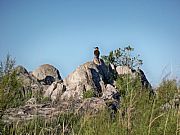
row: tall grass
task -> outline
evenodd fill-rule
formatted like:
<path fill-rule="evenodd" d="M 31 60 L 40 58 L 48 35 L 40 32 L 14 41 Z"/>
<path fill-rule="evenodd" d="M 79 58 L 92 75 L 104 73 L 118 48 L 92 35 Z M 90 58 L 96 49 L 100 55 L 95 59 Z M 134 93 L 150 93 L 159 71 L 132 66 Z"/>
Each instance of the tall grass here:
<path fill-rule="evenodd" d="M 17 122 L 9 124 L 4 124 L 1 129 L 1 133 L 4 135 L 25 135 L 23 134 L 32 135 L 180 135 L 180 109 L 173 107 L 167 109 L 162 109 L 165 103 L 171 103 L 173 98 L 178 91 L 178 85 L 175 80 L 167 80 L 163 81 L 157 89 L 157 95 L 150 100 L 149 97 L 149 91 L 139 85 L 135 85 L 135 83 L 130 79 L 126 78 L 127 84 L 126 88 L 125 96 L 121 99 L 120 107 L 114 118 L 111 117 L 111 111 L 106 108 L 105 110 L 93 115 L 91 114 L 80 115 L 76 114 L 69 114 L 59 115 L 59 117 L 46 119 L 39 117 L 34 118 L 33 120 L 21 122 Z"/>

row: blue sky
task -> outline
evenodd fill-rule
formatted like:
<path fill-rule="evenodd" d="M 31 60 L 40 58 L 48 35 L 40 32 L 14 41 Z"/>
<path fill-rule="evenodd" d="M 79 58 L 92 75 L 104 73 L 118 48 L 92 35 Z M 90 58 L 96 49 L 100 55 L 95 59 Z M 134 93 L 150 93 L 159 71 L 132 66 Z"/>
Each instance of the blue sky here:
<path fill-rule="evenodd" d="M 65 77 L 74 70 L 77 66 L 93 59 L 93 46 L 99 46 L 102 54 L 107 54 L 112 50 L 130 45 L 135 48 L 135 53 L 140 54 L 144 62 L 143 69 L 149 80 L 153 85 L 157 85 L 163 77 L 171 71 L 172 71 L 174 77 L 180 77 L 180 24 L 180 0 L 0 0 L 0 58 L 1 60 L 9 53 L 16 58 L 17 64 L 23 65 L 29 70 L 33 70 L 42 64 L 47 63 L 51 64 L 58 68 L 62 76 Z"/>

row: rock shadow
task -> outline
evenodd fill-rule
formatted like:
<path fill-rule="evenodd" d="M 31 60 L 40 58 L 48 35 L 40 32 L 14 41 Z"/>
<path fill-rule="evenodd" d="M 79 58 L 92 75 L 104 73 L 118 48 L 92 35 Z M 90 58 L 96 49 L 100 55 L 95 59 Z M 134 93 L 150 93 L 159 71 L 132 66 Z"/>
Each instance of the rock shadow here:
<path fill-rule="evenodd" d="M 95 92 L 95 96 L 99 96 L 98 97 L 102 94 L 102 89 L 100 84 L 101 78 L 100 80 L 100 75 L 95 69 L 91 68 L 90 69 L 92 75 L 92 79 L 94 83 L 94 84 L 96 87 L 95 91 L 93 92 Z"/>

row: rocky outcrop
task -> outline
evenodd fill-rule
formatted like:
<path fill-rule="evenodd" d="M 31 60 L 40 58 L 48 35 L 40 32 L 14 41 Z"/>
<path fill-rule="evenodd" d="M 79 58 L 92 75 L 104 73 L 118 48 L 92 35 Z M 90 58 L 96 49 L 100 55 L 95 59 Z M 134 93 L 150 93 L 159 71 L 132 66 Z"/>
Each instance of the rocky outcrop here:
<path fill-rule="evenodd" d="M 37 118 L 37 116 L 48 119 L 56 118 L 62 114 L 68 113 L 81 114 L 89 113 L 90 114 L 94 114 L 102 110 L 106 107 L 106 104 L 103 99 L 94 97 L 92 98 L 91 98 L 83 100 L 79 100 L 65 101 L 61 101 L 60 104 L 52 105 L 54 104 L 48 103 L 38 104 L 34 104 L 28 103 L 27 105 L 19 107 L 20 108 L 12 108 L 8 109 L 5 111 L 5 115 L 2 118 L 3 121 L 7 123 L 9 123 L 19 121 L 31 120 L 35 118 Z M 32 99 L 32 102 L 34 102 L 34 99 Z"/>
<path fill-rule="evenodd" d="M 93 62 L 88 62 L 80 66 L 72 73 L 66 78 L 64 79 L 64 83 L 66 87 L 66 91 L 63 93 L 62 98 L 63 99 L 75 98 L 80 99 L 82 98 L 83 92 L 90 90 L 92 90 L 95 94 L 97 96 L 101 96 L 103 91 L 105 90 L 105 83 L 106 85 L 109 81 L 110 75 L 107 67 L 101 59 L 101 63 L 102 64 L 98 65 Z"/>
<path fill-rule="evenodd" d="M 5 122 L 19 121 L 24 120 L 28 120 L 32 119 L 37 116 L 48 118 L 52 117 L 57 116 L 62 113 L 72 112 L 73 113 L 96 113 L 100 110 L 105 109 L 103 108 L 108 107 L 112 109 L 117 110 L 120 99 L 120 96 L 118 92 L 114 87 L 111 82 L 110 78 L 111 74 L 108 68 L 100 58 L 100 64 L 96 64 L 93 62 L 88 62 L 78 67 L 76 70 L 63 80 L 61 78 L 58 70 L 50 65 L 43 65 L 31 73 L 28 72 L 24 67 L 20 66 L 16 67 L 16 72 L 18 77 L 22 82 L 24 90 L 37 91 L 44 91 L 43 97 L 50 99 L 54 102 L 50 102 L 49 100 L 42 101 L 40 104 L 35 97 L 31 97 L 26 103 L 27 104 L 18 108 L 11 108 L 6 111 L 4 116 L 2 117 Z M 94 93 L 94 97 L 84 99 L 83 94 L 87 91 L 91 91 Z M 54 79 L 51 83 L 47 84 L 45 79 L 50 76 Z"/>
<path fill-rule="evenodd" d="M 113 86 L 109 84 L 107 84 L 106 89 L 103 93 L 102 98 L 105 100 L 115 100 L 120 101 L 120 95 L 117 89 Z"/>
<path fill-rule="evenodd" d="M 111 83 L 110 77 L 111 73 L 109 72 L 108 68 L 101 59 L 101 63 L 102 64 L 98 65 L 93 62 L 88 62 L 80 66 L 72 73 L 66 78 L 63 81 L 63 83 L 58 83 L 56 82 L 52 83 L 46 91 L 44 95 L 44 97 L 49 97 L 52 101 L 56 101 L 58 99 L 67 101 L 74 100 L 80 100 L 84 98 L 83 94 L 87 91 L 91 91 L 93 92 L 95 97 L 99 97 L 105 101 L 115 101 L 115 99 L 118 103 L 120 99 L 120 96 L 117 89 L 115 89 L 113 85 Z"/>
<path fill-rule="evenodd" d="M 50 98 L 52 102 L 48 101 L 38 103 L 36 98 L 33 97 L 27 101 L 25 105 L 18 108 L 13 108 L 6 110 L 5 114 L 3 117 L 4 121 L 10 122 L 18 120 L 26 120 L 33 119 L 36 115 L 46 118 L 50 118 L 58 115 L 64 113 L 82 113 L 86 112 L 91 113 L 95 113 L 107 107 L 111 110 L 113 110 L 112 114 L 116 113 L 119 107 L 121 98 L 119 93 L 113 84 L 112 75 L 122 75 L 129 74 L 133 76 L 139 75 L 142 82 L 143 86 L 149 87 L 149 83 L 143 71 L 139 70 L 135 71 L 126 66 L 120 66 L 116 67 L 112 65 L 111 64 L 111 68 L 105 65 L 104 61 L 100 59 L 95 59 L 91 62 L 88 62 L 84 64 L 79 66 L 74 72 L 70 74 L 63 80 L 62 80 L 59 72 L 56 68 L 51 65 L 47 64 L 42 65 L 31 73 L 28 72 L 24 67 L 20 66 L 16 67 L 16 72 L 20 80 L 22 80 L 23 87 L 25 91 L 31 90 L 32 91 L 43 91 L 44 98 Z M 84 99 L 84 92 L 91 91 L 95 95 L 92 97 Z"/>
<path fill-rule="evenodd" d="M 83 90 L 82 87 L 83 86 L 77 86 L 76 89 L 70 89 L 68 88 L 60 97 L 61 100 L 69 101 L 70 100 L 78 100 L 83 99 L 84 88 Z"/>
<path fill-rule="evenodd" d="M 105 101 L 106 105 L 110 110 L 111 112 L 111 116 L 114 117 L 115 115 L 115 113 L 117 113 L 120 103 L 120 96 L 121 96 L 117 89 L 111 85 L 109 84 L 107 84 L 106 89 L 106 91 L 104 91 L 102 96 L 101 98 Z"/>
<path fill-rule="evenodd" d="M 31 93 L 33 97 L 33 95 L 34 95 L 38 92 L 43 91 L 43 86 L 38 82 L 36 78 L 35 78 L 30 74 L 29 73 L 23 66 L 17 66 L 15 69 L 17 76 L 17 78 L 21 81 L 22 87 L 22 89 L 24 96 Z"/>
<path fill-rule="evenodd" d="M 28 95 L 26 94 L 32 95 L 32 97 L 34 97 L 38 94 L 41 93 L 43 94 L 44 92 L 44 97 L 50 97 L 52 101 L 55 101 L 57 99 L 58 95 L 60 95 L 65 91 L 65 87 L 62 83 L 61 76 L 60 78 L 59 71 L 52 66 L 47 64 L 42 66 L 36 70 L 34 72 L 30 73 L 22 66 L 18 66 L 15 68 L 18 79 L 22 82 L 22 90 L 24 95 Z M 49 81 L 53 84 L 51 86 L 49 82 L 48 84 L 46 79 L 50 76 L 51 76 L 50 80 L 52 78 L 54 79 Z M 57 81 L 55 81 L 55 78 L 57 78 Z M 44 79 L 41 78 L 45 77 Z M 42 83 L 41 81 L 42 81 L 44 82 Z M 41 79 L 42 79 L 42 80 L 38 80 Z M 37 77 L 39 78 L 36 78 Z M 54 81 L 56 82 L 53 82 Z"/>
<path fill-rule="evenodd" d="M 54 82 L 49 86 L 44 95 L 44 97 L 46 97 L 50 98 L 53 102 L 57 100 L 57 98 L 61 96 L 62 94 L 66 89 L 65 85 L 61 82 L 56 82 L 58 81 Z"/>
<path fill-rule="evenodd" d="M 59 72 L 58 69 L 57 70 L 54 66 L 47 64 L 43 64 L 45 65 L 42 65 L 32 72 L 32 74 L 40 83 L 50 85 L 54 82 L 57 81 L 61 80 L 61 77 Z"/>
<path fill-rule="evenodd" d="M 138 74 L 139 76 L 143 87 L 144 86 L 146 88 L 152 89 L 152 87 L 145 75 L 145 74 L 142 69 L 138 69 L 136 70 L 132 69 L 127 66 L 117 66 L 116 69 L 117 74 L 121 76 L 122 75 L 127 75 L 128 74 L 133 78 L 137 77 Z"/>

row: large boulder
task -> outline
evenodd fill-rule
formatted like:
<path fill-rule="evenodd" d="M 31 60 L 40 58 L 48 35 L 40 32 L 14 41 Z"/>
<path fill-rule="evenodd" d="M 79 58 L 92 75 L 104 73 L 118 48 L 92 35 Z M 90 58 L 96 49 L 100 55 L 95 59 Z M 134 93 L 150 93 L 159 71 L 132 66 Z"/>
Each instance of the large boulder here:
<path fill-rule="evenodd" d="M 46 97 L 50 98 L 53 102 L 57 100 L 58 96 L 59 98 L 60 96 L 66 89 L 65 85 L 61 82 L 56 82 L 58 81 L 54 82 L 48 87 L 48 88 L 45 92 L 44 97 Z"/>
<path fill-rule="evenodd" d="M 60 99 L 63 100 L 79 100 L 83 99 L 83 94 L 85 90 L 82 86 L 83 85 L 79 85 L 74 89 L 72 89 L 68 87 L 66 91 L 61 95 Z"/>
<path fill-rule="evenodd" d="M 138 69 L 136 70 L 129 68 L 131 67 L 125 66 L 117 66 L 116 69 L 117 74 L 120 75 L 125 75 L 129 74 L 132 78 L 136 78 L 137 76 L 137 74 L 140 78 L 142 85 L 143 86 L 146 88 L 148 88 L 152 89 L 152 87 L 145 75 L 145 74 L 142 69 Z"/>
<path fill-rule="evenodd" d="M 113 86 L 109 84 L 107 84 L 106 89 L 106 91 L 104 91 L 102 97 L 101 97 L 105 102 L 107 106 L 111 111 L 112 112 L 111 114 L 114 118 L 113 114 L 114 116 L 116 112 L 117 113 L 120 103 L 120 98 L 121 100 L 120 94 L 117 89 Z"/>
<path fill-rule="evenodd" d="M 109 75 L 108 67 L 104 64 L 103 60 L 100 60 L 102 64 L 98 65 L 93 62 L 88 62 L 80 66 L 72 73 L 66 78 L 65 77 L 64 83 L 66 87 L 66 92 L 63 93 L 62 98 L 65 99 L 75 98 L 80 99 L 83 97 L 83 92 L 87 91 L 92 90 L 96 96 L 101 96 L 103 91 L 105 90 L 105 84 L 109 83 L 110 73 Z"/>
<path fill-rule="evenodd" d="M 115 100 L 120 101 L 120 95 L 117 89 L 113 86 L 109 84 L 107 84 L 106 87 L 106 89 L 103 93 L 102 98 L 105 100 Z"/>
<path fill-rule="evenodd" d="M 31 96 L 33 96 L 38 93 L 40 93 L 43 89 L 42 85 L 38 82 L 36 78 L 35 78 L 30 74 L 29 73 L 23 66 L 17 66 L 15 69 L 17 77 L 21 82 L 22 86 L 22 91 L 24 95 L 31 94 L 33 95 Z"/>
<path fill-rule="evenodd" d="M 62 80 L 59 72 L 58 69 L 57 70 L 54 66 L 47 64 L 43 64 L 45 65 L 42 65 L 32 72 L 32 75 L 36 78 L 37 78 L 38 81 L 44 84 L 50 85 L 54 82 L 57 81 Z"/>
<path fill-rule="evenodd" d="M 16 66 L 18 67 L 15 67 L 16 74 L 19 75 L 23 74 L 24 75 L 29 75 L 29 74 L 26 68 L 20 65 Z"/>

